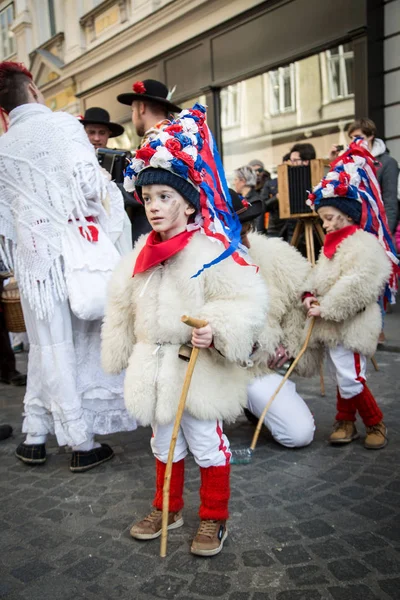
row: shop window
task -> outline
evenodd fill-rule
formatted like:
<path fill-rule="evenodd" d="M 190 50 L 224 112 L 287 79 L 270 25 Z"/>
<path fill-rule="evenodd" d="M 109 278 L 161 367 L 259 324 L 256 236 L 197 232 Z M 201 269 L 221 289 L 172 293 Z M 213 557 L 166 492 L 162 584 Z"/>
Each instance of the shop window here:
<path fill-rule="evenodd" d="M 269 96 L 269 107 L 271 115 L 276 115 L 295 111 L 295 72 L 294 65 L 293 63 L 288 66 L 283 67 L 269 72 L 269 87 L 270 91 Z"/>
<path fill-rule="evenodd" d="M 330 99 L 335 100 L 346 98 L 354 95 L 354 53 L 350 44 L 345 44 L 326 51 L 327 59 L 329 85 Z"/>
<path fill-rule="evenodd" d="M 241 98 L 240 87 L 240 83 L 236 84 L 230 85 L 223 89 L 220 94 L 221 108 L 221 125 L 223 129 L 238 126 L 240 123 L 240 102 Z"/>
<path fill-rule="evenodd" d="M 352 69 L 347 57 L 353 56 L 350 46 L 344 46 L 341 55 L 338 49 L 332 52 L 332 56 L 343 56 L 347 86 L 346 91 L 348 95 L 345 101 L 335 102 L 330 101 L 327 51 L 318 52 L 279 69 L 270 70 L 221 89 L 221 135 L 223 164 L 229 180 L 232 184 L 235 169 L 247 164 L 254 159 L 261 160 L 272 175 L 276 175 L 277 167 L 296 142 L 313 144 L 318 158 L 328 158 L 332 144 L 345 145 L 349 140 L 346 134 L 346 127 L 354 120 L 355 102 L 352 84 Z"/>
<path fill-rule="evenodd" d="M 0 55 L 1 59 L 5 59 L 9 57 L 15 53 L 15 41 L 13 32 L 10 30 L 14 17 L 14 9 L 13 4 L 9 4 L 7 7 L 0 11 L 0 28 L 1 46 Z"/>

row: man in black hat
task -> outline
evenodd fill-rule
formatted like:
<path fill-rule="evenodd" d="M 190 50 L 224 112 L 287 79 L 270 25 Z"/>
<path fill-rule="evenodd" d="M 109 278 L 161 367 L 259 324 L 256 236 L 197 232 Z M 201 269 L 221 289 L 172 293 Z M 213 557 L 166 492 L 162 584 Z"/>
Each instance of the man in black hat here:
<path fill-rule="evenodd" d="M 90 141 L 96 150 L 100 148 L 107 148 L 108 139 L 122 135 L 124 132 L 124 127 L 116 123 L 111 122 L 109 113 L 105 109 L 98 107 L 93 107 L 86 110 L 83 119 L 81 119 L 81 123 L 83 124 Z"/>
<path fill-rule="evenodd" d="M 106 148 L 109 139 L 124 134 L 124 126 L 111 122 L 108 111 L 99 107 L 93 107 L 86 110 L 84 117 L 81 120 L 89 139 L 95 150 L 102 148 Z M 131 222 L 132 230 L 132 241 L 134 244 L 140 235 L 149 232 L 151 228 L 147 220 L 143 206 L 136 201 L 132 194 L 125 191 L 122 183 L 116 183 L 123 196 L 125 208 L 127 214 Z"/>
<path fill-rule="evenodd" d="M 141 147 L 153 133 L 157 133 L 162 126 L 168 124 L 168 118 L 170 113 L 180 112 L 182 109 L 170 101 L 172 95 L 165 84 L 155 80 L 147 79 L 148 80 L 138 81 L 133 84 L 131 93 L 126 93 L 118 95 L 117 100 L 121 103 L 132 107 L 132 121 L 138 136 L 142 137 Z"/>

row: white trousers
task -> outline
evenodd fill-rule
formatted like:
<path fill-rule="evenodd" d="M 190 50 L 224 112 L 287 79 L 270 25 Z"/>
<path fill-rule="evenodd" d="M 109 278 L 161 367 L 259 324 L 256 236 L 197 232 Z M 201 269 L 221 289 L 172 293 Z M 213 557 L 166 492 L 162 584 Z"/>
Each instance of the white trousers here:
<path fill-rule="evenodd" d="M 229 449 L 229 442 L 222 429 L 222 422 L 218 420 L 206 421 L 201 421 L 184 411 L 177 439 L 173 462 L 177 462 L 185 458 L 188 452 L 188 448 L 193 455 L 196 462 L 200 467 L 207 468 L 213 466 L 224 466 L 229 464 L 231 456 Z M 153 424 L 153 435 L 151 441 L 151 446 L 154 456 L 162 462 L 166 463 L 167 461 L 174 423 L 166 425 Z"/>
<path fill-rule="evenodd" d="M 367 360 L 365 356 L 358 353 L 354 353 L 340 345 L 333 348 L 327 348 L 328 366 L 331 376 L 333 376 L 338 386 L 341 397 L 345 399 L 349 399 L 357 395 L 362 392 L 364 384 L 366 380 L 366 372 Z"/>
<path fill-rule="evenodd" d="M 295 384 L 288 380 L 273 402 L 266 415 L 264 423 L 276 441 L 284 446 L 291 448 L 307 446 L 313 441 L 315 426 L 313 417 L 307 405 L 297 392 Z M 248 408 L 255 416 L 260 417 L 268 401 L 282 380 L 282 376 L 277 373 L 255 379 L 248 387 Z"/>

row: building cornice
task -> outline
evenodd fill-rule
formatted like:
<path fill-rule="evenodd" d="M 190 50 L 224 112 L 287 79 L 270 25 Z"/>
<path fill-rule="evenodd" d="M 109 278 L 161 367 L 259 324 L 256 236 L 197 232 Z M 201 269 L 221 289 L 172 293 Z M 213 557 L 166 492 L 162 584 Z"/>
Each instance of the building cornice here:
<path fill-rule="evenodd" d="M 67 70 L 70 67 L 77 74 L 88 69 L 105 58 L 123 51 L 128 46 L 133 46 L 132 39 L 136 44 L 156 34 L 159 42 L 161 32 L 172 24 L 177 25 L 183 19 L 193 12 L 201 10 L 206 5 L 215 4 L 215 0 L 176 0 L 165 5 L 139 21 L 128 26 L 114 36 L 100 43 L 66 65 Z M 241 7 L 240 12 L 244 12 L 262 3 L 261 0 L 247 0 L 238 4 L 247 5 Z M 218 10 L 233 4 L 232 0 L 223 0 L 218 3 Z M 163 51 L 170 49 L 170 45 L 165 47 Z M 132 68 L 139 65 L 133 62 Z M 210 24 L 210 29 L 214 26 Z M 177 40 L 177 44 L 182 43 Z M 202 30 L 197 33 L 201 34 Z"/>
<path fill-rule="evenodd" d="M 204 28 L 182 40 L 175 38 L 175 44 L 171 45 L 171 39 L 178 24 L 183 31 L 186 25 L 184 19 L 193 13 L 203 10 L 202 19 L 206 16 L 204 8 L 212 3 L 215 5 L 215 0 L 176 0 L 165 5 L 136 23 L 127 26 L 112 37 L 100 43 L 65 65 L 61 76 L 57 83 L 73 75 L 78 83 L 78 91 L 77 96 L 81 96 L 87 93 L 89 89 L 95 89 L 103 86 L 111 79 L 115 81 L 142 64 L 149 62 L 152 57 L 150 53 L 145 59 L 139 58 L 135 61 L 135 48 L 139 44 L 143 47 L 147 40 L 156 35 L 159 43 L 163 31 L 174 26 L 174 31 L 171 31 L 171 35 L 165 35 L 166 42 L 164 47 L 158 48 L 155 54 L 159 56 L 176 46 L 189 41 L 202 33 Z M 107 60 L 115 56 L 115 75 L 85 86 L 86 77 L 87 73 L 98 67 Z M 261 4 L 262 0 L 246 0 L 245 7 L 243 1 L 237 3 L 241 9 L 229 16 L 228 20 Z M 128 47 L 132 49 L 132 61 L 127 69 L 124 65 L 118 68 L 119 62 L 116 55 L 125 53 Z M 219 0 L 218 5 L 218 10 L 223 10 L 234 4 L 236 0 Z M 222 23 L 210 24 L 209 30 Z M 141 49 L 140 56 L 144 53 Z"/>
<path fill-rule="evenodd" d="M 104 0 L 101 3 L 82 16 L 79 21 L 80 25 L 85 26 L 99 15 L 112 6 L 118 3 L 118 0 Z"/>

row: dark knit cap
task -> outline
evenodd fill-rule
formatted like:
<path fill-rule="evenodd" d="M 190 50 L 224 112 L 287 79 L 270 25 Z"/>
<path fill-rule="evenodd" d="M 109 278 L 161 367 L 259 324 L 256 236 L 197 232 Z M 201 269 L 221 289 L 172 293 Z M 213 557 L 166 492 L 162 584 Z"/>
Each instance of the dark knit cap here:
<path fill-rule="evenodd" d="M 191 204 L 195 207 L 197 211 L 200 209 L 200 193 L 194 186 L 185 179 L 175 174 L 168 170 L 159 168 L 148 167 L 142 170 L 139 174 L 135 183 L 136 190 L 141 200 L 142 200 L 142 186 L 149 185 L 164 184 L 171 187 L 177 191 Z"/>
<path fill-rule="evenodd" d="M 316 208 L 317 212 L 321 207 L 332 206 L 336 208 L 346 215 L 352 219 L 355 224 L 360 224 L 361 220 L 362 212 L 362 204 L 358 201 L 353 199 L 349 199 L 345 197 L 331 197 L 327 198 L 323 198 L 318 202 L 318 206 Z"/>

